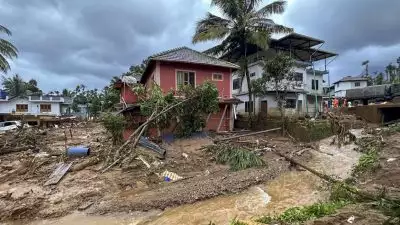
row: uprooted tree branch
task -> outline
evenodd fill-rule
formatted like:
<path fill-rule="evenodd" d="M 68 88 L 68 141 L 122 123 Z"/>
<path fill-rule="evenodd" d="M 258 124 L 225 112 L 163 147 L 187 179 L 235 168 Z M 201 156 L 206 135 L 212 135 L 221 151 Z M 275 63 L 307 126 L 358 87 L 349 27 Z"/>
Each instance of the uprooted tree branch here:
<path fill-rule="evenodd" d="M 189 136 L 194 132 L 198 131 L 206 126 L 206 118 L 208 114 L 218 111 L 218 91 L 214 84 L 206 82 L 201 85 L 194 87 L 187 85 L 180 87 L 177 93 L 171 92 L 164 94 L 160 87 L 154 84 L 151 90 L 147 91 L 143 86 L 136 86 L 133 91 L 138 95 L 141 114 L 147 117 L 147 121 L 140 125 L 130 136 L 127 141 L 116 150 L 111 150 L 106 153 L 104 166 L 102 171 L 104 172 L 123 161 L 130 162 L 136 157 L 135 148 L 140 138 L 148 128 L 154 128 L 160 130 L 172 127 L 176 132 L 178 136 L 183 137 Z"/>

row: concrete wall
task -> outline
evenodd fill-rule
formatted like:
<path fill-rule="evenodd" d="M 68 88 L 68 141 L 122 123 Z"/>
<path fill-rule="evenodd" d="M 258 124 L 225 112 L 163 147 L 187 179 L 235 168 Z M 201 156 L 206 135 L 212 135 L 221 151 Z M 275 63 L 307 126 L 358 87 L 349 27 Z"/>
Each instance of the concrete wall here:
<path fill-rule="evenodd" d="M 249 75 L 250 75 L 254 74 L 255 75 L 250 77 L 250 80 L 254 80 L 262 77 L 263 73 L 264 73 L 262 63 L 262 61 L 259 61 L 249 64 Z M 294 72 L 303 74 L 303 80 L 300 82 L 293 82 L 293 86 L 294 86 L 293 90 L 304 90 L 308 81 L 306 71 L 304 67 L 297 66 L 294 68 Z M 238 89 L 233 90 L 231 94 L 236 95 L 248 93 L 248 88 L 247 81 L 245 78 L 242 83 L 242 87 Z M 236 71 L 233 75 L 232 80 L 240 77 L 240 71 Z M 321 94 L 322 92 L 322 76 L 318 76 L 316 77 L 320 77 L 321 81 L 320 89 L 321 87 Z M 274 88 L 272 83 L 270 84 L 266 84 L 272 89 Z M 311 90 L 311 85 L 310 88 Z"/>
<path fill-rule="evenodd" d="M 304 84 L 304 89 L 307 93 L 312 94 L 323 95 L 323 76 L 321 75 L 316 75 L 314 78 L 314 75 L 310 73 L 307 73 L 306 76 L 305 80 L 306 80 Z M 315 80 L 313 79 L 318 80 L 318 90 L 313 90 L 312 87 L 312 80 Z"/>
<path fill-rule="evenodd" d="M 178 63 L 160 62 L 160 85 L 163 91 L 166 93 L 171 90 L 177 90 L 177 71 L 190 71 L 195 73 L 195 86 L 199 85 L 207 81 L 214 83 L 218 89 L 219 93 L 219 97 L 226 98 L 231 98 L 232 96 L 231 90 L 232 76 L 231 69 L 227 68 L 213 66 L 193 64 L 183 63 Z M 222 74 L 222 81 L 218 81 L 212 80 L 213 73 Z"/>
<path fill-rule="evenodd" d="M 346 95 L 346 90 L 351 89 L 358 88 L 362 88 L 367 87 L 367 81 L 346 81 L 344 82 L 342 81 L 334 84 L 335 90 L 335 97 L 345 97 Z M 356 87 L 355 84 L 357 82 L 361 83 L 360 84 L 360 86 Z"/>
<path fill-rule="evenodd" d="M 0 113 L 12 113 L 14 110 L 16 114 L 20 114 L 45 115 L 50 115 L 59 116 L 61 115 L 60 104 L 59 102 L 32 102 L 27 100 L 29 99 L 25 98 L 14 98 L 9 101 L 5 102 L 4 101 L 0 102 Z M 16 112 L 16 105 L 19 104 L 27 104 L 28 106 L 28 112 L 24 112 L 24 113 L 20 112 Z M 42 104 L 50 104 L 51 106 L 51 112 L 40 112 L 40 105 Z"/>
<path fill-rule="evenodd" d="M 270 116 L 276 116 L 280 115 L 277 102 L 276 97 L 274 93 L 270 93 L 270 94 L 260 97 L 255 97 L 255 110 L 256 114 L 260 113 L 261 111 L 261 107 L 262 101 L 267 101 L 267 115 Z M 244 115 L 248 114 L 245 111 L 245 102 L 248 102 L 248 97 L 247 93 L 242 95 L 235 96 L 240 99 L 243 103 L 238 104 L 237 109 L 238 114 Z M 297 104 L 297 100 L 301 100 L 302 98 L 302 94 L 297 95 L 293 93 L 288 93 L 286 99 L 295 99 Z M 295 108 L 287 108 L 285 109 L 286 113 L 286 115 L 293 115 L 297 114 L 297 107 Z"/>

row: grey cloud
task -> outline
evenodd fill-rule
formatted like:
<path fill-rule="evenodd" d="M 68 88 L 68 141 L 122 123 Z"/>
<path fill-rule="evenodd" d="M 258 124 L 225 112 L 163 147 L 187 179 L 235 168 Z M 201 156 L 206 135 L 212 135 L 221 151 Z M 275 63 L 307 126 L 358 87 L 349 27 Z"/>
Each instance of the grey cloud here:
<path fill-rule="evenodd" d="M 204 15 L 208 7 L 199 1 L 193 0 L 123 0 L 119 1 L 79 0 L 71 0 L 67 1 L 59 0 L 0 0 L 0 11 L 1 23 L 11 29 L 13 33 L 11 40 L 18 48 L 20 52 L 19 58 L 15 63 L 12 73 L 18 72 L 27 79 L 34 76 L 40 77 L 39 84 L 43 85 L 48 82 L 40 80 L 55 77 L 60 81 L 68 79 L 67 85 L 74 86 L 79 83 L 87 83 L 95 81 L 101 87 L 105 85 L 112 76 L 118 75 L 127 70 L 131 64 L 139 63 L 146 57 L 159 51 L 183 45 L 189 45 L 195 22 L 198 18 Z M 46 89 L 54 89 L 54 85 L 42 88 Z M 59 82 L 59 88 L 63 88 L 63 82 Z M 19 63 L 22 61 L 30 63 Z"/>
<path fill-rule="evenodd" d="M 332 80 L 336 80 L 343 76 L 350 75 L 360 75 L 363 70 L 360 63 L 365 60 L 370 60 L 370 72 L 379 71 L 383 71 L 386 65 L 400 56 L 400 28 L 399 24 L 400 20 L 398 14 L 400 7 L 400 1 L 396 0 L 387 0 L 383 1 L 375 0 L 310 0 L 306 1 L 299 0 L 291 1 L 287 11 L 283 18 L 284 24 L 294 27 L 295 31 L 301 33 L 322 39 L 327 41 L 323 48 L 336 52 L 340 55 L 329 67 L 332 76 Z"/>
<path fill-rule="evenodd" d="M 285 17 L 287 22 L 295 28 L 299 27 L 303 30 L 307 31 L 310 35 L 314 35 L 318 37 L 322 37 L 327 41 L 327 45 L 337 51 L 341 51 L 351 49 L 358 49 L 368 45 L 387 46 L 400 43 L 400 34 L 399 17 L 400 1 L 396 0 L 387 0 L 383 1 L 375 0 L 337 0 L 333 1 L 329 0 L 310 0 L 306 2 L 297 0 L 292 3 Z"/>

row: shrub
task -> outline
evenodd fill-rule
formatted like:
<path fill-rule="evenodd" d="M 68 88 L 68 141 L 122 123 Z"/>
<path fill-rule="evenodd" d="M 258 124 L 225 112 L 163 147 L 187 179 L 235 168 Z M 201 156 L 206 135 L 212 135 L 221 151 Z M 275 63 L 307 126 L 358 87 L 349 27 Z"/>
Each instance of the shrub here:
<path fill-rule="evenodd" d="M 361 174 L 364 173 L 374 171 L 380 166 L 379 163 L 379 156 L 377 151 L 375 150 L 371 150 L 361 156 L 358 163 L 354 168 L 353 171 L 353 175 Z"/>
<path fill-rule="evenodd" d="M 280 215 L 272 217 L 270 216 L 265 216 L 257 220 L 257 222 L 268 224 L 277 222 L 282 223 L 295 223 L 304 222 L 313 219 L 318 218 L 336 213 L 336 210 L 348 204 L 347 202 L 329 202 L 327 203 L 317 203 L 309 206 L 299 207 L 294 207 L 288 209 Z"/>
<path fill-rule="evenodd" d="M 125 119 L 122 115 L 110 113 L 104 113 L 101 117 L 101 122 L 106 130 L 111 135 L 112 139 L 114 145 L 121 143 L 121 142 L 123 138 L 123 132 L 126 124 Z"/>
<path fill-rule="evenodd" d="M 227 144 L 219 144 L 207 146 L 206 151 L 212 153 L 217 163 L 230 165 L 230 168 L 235 171 L 249 168 L 254 167 L 264 166 L 265 162 L 258 156 L 253 152 L 243 149 Z"/>

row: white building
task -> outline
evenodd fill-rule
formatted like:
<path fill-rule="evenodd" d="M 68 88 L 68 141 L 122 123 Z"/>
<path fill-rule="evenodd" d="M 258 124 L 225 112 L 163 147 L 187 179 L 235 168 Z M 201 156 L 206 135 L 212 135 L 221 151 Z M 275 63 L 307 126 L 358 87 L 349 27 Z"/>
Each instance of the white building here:
<path fill-rule="evenodd" d="M 64 98 L 59 96 L 38 96 L 16 97 L 11 98 L 7 96 L 0 100 L 0 114 L 5 115 L 9 114 L 16 115 L 32 115 L 36 116 L 38 115 L 57 116 L 61 116 L 61 105 L 64 101 Z"/>
<path fill-rule="evenodd" d="M 351 89 L 359 88 L 363 88 L 368 86 L 367 81 L 369 80 L 367 79 L 368 78 L 347 76 L 334 83 L 334 91 L 335 97 L 346 97 L 346 90 Z"/>
<path fill-rule="evenodd" d="M 321 111 L 322 106 L 323 86 L 323 76 L 327 72 L 313 70 L 311 66 L 313 62 L 328 58 L 337 54 L 311 48 L 314 46 L 323 43 L 323 41 L 295 33 L 292 33 L 278 40 L 272 40 L 270 47 L 267 51 L 261 51 L 254 46 L 249 48 L 248 53 L 249 69 L 250 79 L 253 80 L 262 77 L 263 72 L 263 60 L 272 58 L 279 52 L 283 52 L 288 54 L 296 60 L 294 71 L 295 73 L 295 82 L 292 89 L 289 90 L 286 98 L 286 113 L 303 115 L 307 114 L 313 116 L 316 110 Z M 263 113 L 269 115 L 277 115 L 278 111 L 275 91 L 271 85 L 271 93 L 261 97 L 254 97 L 254 103 L 249 103 L 247 83 L 245 79 L 241 82 L 239 71 L 233 77 L 233 95 L 245 103 L 237 105 L 237 112 L 240 114 L 246 114 L 253 106 L 256 113 Z M 233 56 L 237 56 L 241 54 L 235 53 L 223 57 L 228 59 Z"/>

